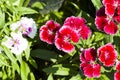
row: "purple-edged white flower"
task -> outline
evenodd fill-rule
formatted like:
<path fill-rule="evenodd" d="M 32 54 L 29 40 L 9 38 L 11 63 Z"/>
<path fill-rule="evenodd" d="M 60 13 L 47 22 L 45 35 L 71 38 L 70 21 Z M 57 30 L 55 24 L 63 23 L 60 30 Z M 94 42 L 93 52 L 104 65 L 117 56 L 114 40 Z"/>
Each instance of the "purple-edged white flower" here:
<path fill-rule="evenodd" d="M 3 45 L 10 49 L 12 53 L 16 54 L 17 55 L 21 54 L 27 47 L 28 45 L 28 41 L 24 38 L 23 37 L 21 33 L 20 32 L 16 33 L 12 32 L 11 35 L 11 37 L 5 36 L 5 42 L 3 39 L 2 45 Z"/>
<path fill-rule="evenodd" d="M 37 30 L 37 28 L 35 22 L 32 18 L 22 17 L 20 20 L 15 23 L 13 23 L 10 27 L 12 31 L 17 31 L 17 30 L 21 32 L 22 34 L 31 38 L 34 38 L 36 34 Z"/>

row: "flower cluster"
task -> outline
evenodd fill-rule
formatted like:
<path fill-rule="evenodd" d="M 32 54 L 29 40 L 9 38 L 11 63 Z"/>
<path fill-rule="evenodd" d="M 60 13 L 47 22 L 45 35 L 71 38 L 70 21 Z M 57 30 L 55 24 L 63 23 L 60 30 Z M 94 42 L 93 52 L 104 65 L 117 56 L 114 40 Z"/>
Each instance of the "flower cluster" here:
<path fill-rule="evenodd" d="M 98 62 L 97 64 L 98 61 L 95 60 L 99 60 L 102 64 L 103 63 L 104 66 L 109 67 L 114 66 L 115 62 L 117 58 L 117 53 L 112 44 L 110 43 L 109 43 L 105 45 L 100 47 L 100 48 L 97 49 L 97 51 L 93 48 L 84 49 L 80 55 L 80 60 L 82 63 L 80 65 L 80 69 L 84 72 L 85 76 L 90 77 L 88 78 L 97 77 L 97 78 L 101 76 L 100 75 L 101 66 Z M 118 71 L 120 67 L 120 64 L 118 64 L 116 68 Z M 115 77 L 116 76 L 120 73 L 115 73 Z M 98 59 L 95 58 L 99 57 L 98 58 Z"/>
<path fill-rule="evenodd" d="M 119 22 L 120 24 L 120 1 L 118 0 L 103 0 L 103 4 L 104 6 L 99 9 L 96 15 L 95 22 L 96 25 L 99 30 L 103 31 L 108 34 L 115 34 L 118 30 L 118 26 L 117 26 Z"/>
<path fill-rule="evenodd" d="M 28 42 L 27 39 L 24 38 L 23 35 L 26 36 L 31 37 L 29 38 L 34 38 L 35 35 L 37 31 L 37 28 L 34 21 L 32 21 L 34 20 L 30 18 L 30 19 L 26 17 L 22 17 L 19 22 L 18 20 L 17 22 L 10 25 L 10 29 L 13 31 L 9 34 L 12 34 L 9 36 L 5 36 L 1 44 L 4 46 L 5 46 L 10 49 L 11 52 L 17 55 L 21 54 L 22 52 L 26 50 L 28 46 Z"/>
<path fill-rule="evenodd" d="M 46 23 L 46 24 L 40 27 L 39 34 L 41 40 L 49 44 L 53 44 L 54 43 L 57 48 L 58 49 L 63 51 L 67 53 L 69 53 L 73 52 L 75 48 L 74 47 L 73 43 L 77 43 L 79 40 L 81 36 L 83 39 L 87 39 L 91 33 L 91 31 L 87 25 L 86 26 L 86 22 L 84 18 L 72 16 L 70 17 L 68 17 L 65 21 L 62 27 L 60 27 L 60 24 L 52 20 L 50 20 L 47 22 Z"/>

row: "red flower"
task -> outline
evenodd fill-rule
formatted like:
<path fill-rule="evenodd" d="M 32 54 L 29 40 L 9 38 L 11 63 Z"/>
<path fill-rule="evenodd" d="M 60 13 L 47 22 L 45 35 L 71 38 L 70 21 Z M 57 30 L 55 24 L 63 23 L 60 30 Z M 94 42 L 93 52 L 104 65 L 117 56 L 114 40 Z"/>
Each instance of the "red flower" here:
<path fill-rule="evenodd" d="M 105 66 L 109 67 L 114 65 L 115 61 L 117 58 L 117 54 L 112 44 L 109 43 L 99 48 L 98 49 L 97 51 L 99 59 Z"/>
<path fill-rule="evenodd" d="M 114 72 L 114 80 L 120 80 L 120 72 L 116 72 L 115 74 Z"/>
<path fill-rule="evenodd" d="M 91 64 L 85 63 L 81 63 L 80 66 L 81 69 L 84 73 L 84 75 L 90 78 L 97 77 L 97 78 L 100 77 L 100 72 L 101 66 L 98 64 Z"/>
<path fill-rule="evenodd" d="M 93 48 L 90 48 L 83 50 L 81 54 L 80 53 L 80 58 L 81 62 L 94 62 L 96 58 L 96 56 L 97 54 L 95 49 Z"/>
<path fill-rule="evenodd" d="M 55 37 L 55 45 L 58 49 L 63 51 L 69 53 L 73 51 L 74 51 L 74 47 L 72 43 L 73 42 L 77 43 L 79 40 L 79 36 L 76 31 L 66 26 L 62 26 L 64 27 L 61 27 L 59 31 L 57 33 Z"/>
<path fill-rule="evenodd" d="M 95 23 L 98 29 L 105 32 L 105 33 L 110 34 L 114 34 L 118 31 L 118 27 L 117 26 L 115 23 L 115 21 L 118 22 L 120 22 L 119 16 L 120 18 L 120 16 L 116 15 L 113 16 L 115 17 L 110 17 L 105 14 L 105 7 L 101 7 L 99 11 L 98 9 L 97 15 L 96 13 Z"/>
<path fill-rule="evenodd" d="M 80 36 L 84 39 L 87 39 L 91 33 L 91 31 L 86 24 L 86 22 L 84 18 L 76 17 L 72 16 L 70 17 L 69 17 L 65 20 L 64 25 L 65 26 L 67 26 L 77 31 L 79 35 Z"/>
<path fill-rule="evenodd" d="M 120 61 L 116 63 L 116 70 L 119 70 L 120 72 Z"/>
<path fill-rule="evenodd" d="M 58 31 L 60 27 L 60 24 L 53 21 L 54 20 L 50 20 L 46 22 L 46 24 L 41 27 L 39 32 L 41 33 L 39 35 L 41 40 L 48 43 L 49 44 L 53 44 L 55 36 L 56 31 Z"/>
<path fill-rule="evenodd" d="M 120 10 L 117 8 L 120 7 L 120 0 L 103 0 L 103 3 L 105 7 L 105 11 L 106 15 L 110 16 L 114 16 L 116 12 L 116 11 Z"/>

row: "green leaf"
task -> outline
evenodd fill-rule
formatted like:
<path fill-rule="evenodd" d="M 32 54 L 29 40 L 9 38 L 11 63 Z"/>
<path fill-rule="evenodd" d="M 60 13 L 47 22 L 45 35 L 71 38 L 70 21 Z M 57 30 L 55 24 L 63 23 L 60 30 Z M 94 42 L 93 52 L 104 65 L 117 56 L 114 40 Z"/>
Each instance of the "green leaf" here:
<path fill-rule="evenodd" d="M 44 1 L 46 4 L 42 10 L 40 10 L 40 13 L 45 14 L 50 13 L 48 12 L 58 11 L 58 10 L 61 6 L 64 0 L 44 0 Z"/>
<path fill-rule="evenodd" d="M 95 41 L 99 41 L 105 38 L 105 35 L 102 33 L 98 32 L 94 32 L 94 37 Z"/>
<path fill-rule="evenodd" d="M 91 0 L 93 4 L 97 11 L 102 5 L 101 0 Z"/>
<path fill-rule="evenodd" d="M 5 13 L 2 12 L 0 8 L 0 29 L 3 28 L 3 27 L 5 23 Z"/>
<path fill-rule="evenodd" d="M 36 70 L 38 67 L 35 61 L 35 60 L 30 57 L 29 62 Z"/>
<path fill-rule="evenodd" d="M 34 14 L 38 12 L 30 8 L 22 7 L 17 7 L 16 9 L 19 14 L 21 15 L 30 14 Z"/>
<path fill-rule="evenodd" d="M 69 80 L 82 80 L 80 74 L 78 74 L 76 75 L 71 77 Z"/>
<path fill-rule="evenodd" d="M 35 78 L 33 72 L 30 72 L 29 77 L 28 75 L 28 80 L 35 80 Z"/>
<path fill-rule="evenodd" d="M 54 80 L 52 74 L 49 75 L 47 80 Z"/>
<path fill-rule="evenodd" d="M 21 79 L 23 80 L 27 80 L 28 76 L 30 72 L 29 66 L 28 66 L 26 62 L 22 61 L 21 66 L 20 64 L 21 72 Z"/>
<path fill-rule="evenodd" d="M 16 63 L 16 59 L 13 54 L 14 53 L 10 53 L 12 52 L 6 47 L 4 46 L 2 47 L 5 52 L 5 53 L 10 60 L 14 63 Z"/>
<path fill-rule="evenodd" d="M 30 42 L 26 50 L 25 51 L 25 56 L 27 60 L 29 60 L 30 54 L 30 48 L 31 44 Z"/>
<path fill-rule="evenodd" d="M 69 74 L 70 68 L 66 68 L 64 67 L 60 64 L 61 65 L 54 65 L 51 67 L 50 67 L 43 69 L 43 71 L 50 74 L 51 73 L 55 75 L 68 76 Z"/>
<path fill-rule="evenodd" d="M 36 57 L 44 60 L 53 61 L 51 62 L 56 62 L 59 57 L 59 55 L 52 51 L 41 49 L 37 49 L 32 51 L 31 50 L 31 55 L 32 57 Z"/>
<path fill-rule="evenodd" d="M 45 4 L 42 2 L 34 2 L 36 3 L 32 4 L 33 9 L 34 8 L 43 9 Z"/>

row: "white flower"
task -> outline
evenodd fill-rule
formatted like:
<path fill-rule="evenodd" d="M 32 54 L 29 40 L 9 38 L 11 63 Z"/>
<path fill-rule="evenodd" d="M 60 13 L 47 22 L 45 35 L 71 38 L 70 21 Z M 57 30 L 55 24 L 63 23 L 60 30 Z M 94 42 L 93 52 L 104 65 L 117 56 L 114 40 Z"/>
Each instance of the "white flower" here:
<path fill-rule="evenodd" d="M 5 36 L 6 40 L 7 41 L 2 42 L 2 46 L 3 45 L 7 47 L 11 50 L 11 52 L 17 55 L 21 54 L 27 47 L 28 45 L 28 41 L 24 38 L 23 37 L 21 33 L 20 32 L 16 33 L 12 32 L 11 35 L 11 37 Z"/>
<path fill-rule="evenodd" d="M 17 22 L 12 24 L 10 27 L 12 31 L 14 31 L 18 29 L 18 32 L 19 30 L 22 34 L 31 38 L 34 38 L 36 34 L 37 30 L 37 28 L 35 22 L 32 18 L 23 17 L 20 19 L 21 20 Z"/>

